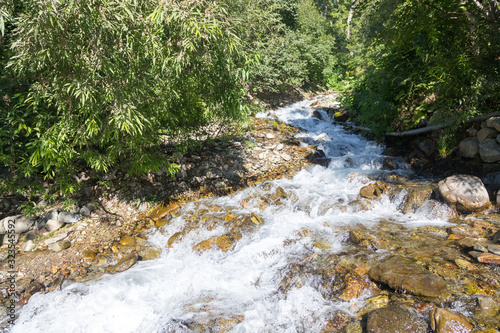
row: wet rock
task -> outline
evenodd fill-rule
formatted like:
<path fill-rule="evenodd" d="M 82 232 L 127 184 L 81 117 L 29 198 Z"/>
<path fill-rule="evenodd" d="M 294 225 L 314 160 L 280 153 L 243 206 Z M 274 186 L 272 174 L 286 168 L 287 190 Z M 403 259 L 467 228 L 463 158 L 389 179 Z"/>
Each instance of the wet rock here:
<path fill-rule="evenodd" d="M 455 259 L 455 264 L 460 268 L 466 270 L 470 270 L 474 269 L 474 265 L 468 261 L 461 259 Z"/>
<path fill-rule="evenodd" d="M 217 238 L 216 243 L 223 252 L 225 252 L 232 248 L 236 240 L 241 239 L 241 235 L 234 236 L 232 235 L 224 235 Z"/>
<path fill-rule="evenodd" d="M 137 253 L 132 253 L 122 258 L 116 265 L 112 266 L 106 270 L 110 273 L 115 273 L 122 272 L 129 269 L 130 268 L 135 264 L 137 263 L 139 257 Z"/>
<path fill-rule="evenodd" d="M 355 230 L 353 230 L 349 232 L 350 238 L 353 243 L 370 249 L 375 250 L 374 251 L 378 249 L 375 239 L 371 236 L 360 232 Z"/>
<path fill-rule="evenodd" d="M 324 120 L 322 114 L 321 116 L 321 112 L 318 110 L 314 110 L 312 114 L 312 117 L 316 118 L 320 120 Z"/>
<path fill-rule="evenodd" d="M 364 198 L 374 198 L 378 197 L 388 190 L 388 184 L 378 181 L 376 183 L 372 183 L 368 185 L 361 188 L 360 192 L 360 196 Z"/>
<path fill-rule="evenodd" d="M 140 251 L 139 254 L 139 255 L 142 259 L 142 261 L 145 261 L 157 259 L 161 254 L 162 250 L 160 248 L 152 246 L 148 246 Z"/>
<path fill-rule="evenodd" d="M 14 230 L 14 233 L 18 235 L 26 232 L 35 225 L 35 218 L 29 217 L 22 215 L 13 216 L 7 217 L 0 221 L 0 234 L 9 233 L 10 230 Z"/>
<path fill-rule="evenodd" d="M 459 143 L 459 153 L 462 157 L 469 158 L 474 158 L 478 156 L 479 152 L 479 140 L 475 137 L 470 137 L 463 140 Z"/>
<path fill-rule="evenodd" d="M 420 333 L 428 333 L 428 325 L 425 320 L 417 316 L 404 307 L 396 305 L 381 308 L 370 312 L 367 317 L 366 328 L 366 333 L 387 333 L 396 332 L 401 333 L 405 332 Z"/>
<path fill-rule="evenodd" d="M 216 244 L 217 240 L 218 237 L 214 236 L 195 245 L 193 248 L 194 251 L 205 251 L 210 249 Z"/>
<path fill-rule="evenodd" d="M 500 311 L 500 305 L 493 297 L 485 295 L 481 295 L 476 297 L 478 302 L 477 306 L 476 311 L 479 316 L 480 317 L 489 318 L 494 317 L 498 315 Z"/>
<path fill-rule="evenodd" d="M 430 273 L 428 270 L 406 258 L 399 256 L 393 256 L 370 269 L 369 275 L 373 280 L 387 284 L 394 290 L 401 290 L 417 296 L 423 296 L 445 298 L 449 297 L 445 282 L 442 278 Z"/>
<path fill-rule="evenodd" d="M 404 214 L 411 213 L 415 213 L 417 209 L 421 207 L 425 202 L 430 199 L 433 193 L 433 187 L 418 187 L 416 188 L 407 188 L 408 195 L 402 211 Z"/>
<path fill-rule="evenodd" d="M 46 225 L 45 225 L 50 232 L 55 231 L 59 229 L 63 226 L 64 226 L 64 223 L 58 220 L 55 220 L 51 219 L 46 222 Z"/>
<path fill-rule="evenodd" d="M 334 333 L 341 332 L 342 329 L 348 324 L 350 320 L 350 316 L 345 313 L 335 313 L 332 319 L 328 320 L 327 324 L 324 330 L 323 329 L 323 333 Z"/>
<path fill-rule="evenodd" d="M 472 326 L 465 316 L 455 313 L 440 308 L 436 308 L 431 311 L 430 316 L 431 326 L 432 330 L 436 333 L 466 333 L 471 332 L 473 328 Z"/>
<path fill-rule="evenodd" d="M 173 244 L 178 242 L 181 241 L 184 235 L 184 233 L 182 232 L 176 232 L 169 238 L 167 242 L 167 246 L 165 247 L 169 248 L 173 247 Z"/>
<path fill-rule="evenodd" d="M 454 235 L 465 236 L 469 243 L 471 239 L 474 243 L 469 247 L 473 247 L 475 243 L 475 240 L 470 237 L 476 238 L 485 235 L 485 231 L 481 229 L 472 227 L 467 225 L 459 225 L 461 226 L 457 226 L 451 227 L 447 229 L 449 233 Z M 464 245 L 465 247 L 465 242 Z"/>
<path fill-rule="evenodd" d="M 479 262 L 484 263 L 500 265 L 500 256 L 490 253 L 483 253 L 476 257 L 476 258 Z"/>
<path fill-rule="evenodd" d="M 58 220 L 63 223 L 76 223 L 80 221 L 83 217 L 82 215 L 78 214 L 71 213 L 69 212 L 61 211 L 58 216 Z"/>
<path fill-rule="evenodd" d="M 367 274 L 365 274 L 360 276 L 349 274 L 345 277 L 346 284 L 346 288 L 342 292 L 339 297 L 341 299 L 345 301 L 349 301 L 354 298 L 357 298 L 368 292 L 368 293 L 373 294 L 379 291 L 379 289 L 369 278 Z"/>
<path fill-rule="evenodd" d="M 493 163 L 499 161 L 500 161 L 500 144 L 497 143 L 495 139 L 487 139 L 481 143 L 480 144 L 479 153 L 482 160 L 487 163 Z"/>
<path fill-rule="evenodd" d="M 64 241 L 60 241 L 49 244 L 48 247 L 51 250 L 55 252 L 59 252 L 64 250 L 70 247 L 71 245 L 71 243 L 67 240 L 62 240 Z"/>
<path fill-rule="evenodd" d="M 439 182 L 438 187 L 440 195 L 442 196 L 446 203 L 457 208 L 460 212 L 475 212 L 485 210 L 491 206 L 488 193 L 481 180 L 481 179 L 475 176 L 467 175 L 457 175 L 451 176 Z"/>

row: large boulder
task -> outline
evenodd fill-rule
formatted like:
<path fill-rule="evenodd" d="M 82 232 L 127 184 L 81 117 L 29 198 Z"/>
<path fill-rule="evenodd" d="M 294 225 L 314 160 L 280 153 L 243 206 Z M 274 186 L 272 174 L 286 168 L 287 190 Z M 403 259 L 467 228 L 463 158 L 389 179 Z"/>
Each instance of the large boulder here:
<path fill-rule="evenodd" d="M 386 260 L 371 268 L 368 275 L 374 280 L 385 284 L 393 289 L 409 293 L 418 296 L 445 298 L 449 297 L 445 282 L 442 278 L 433 274 L 421 266 L 406 258 L 399 256 L 393 256 Z"/>
<path fill-rule="evenodd" d="M 367 317 L 366 332 L 371 333 L 407 332 L 416 333 L 427 333 L 429 330 L 426 321 L 411 312 L 406 308 L 396 305 L 392 305 L 384 308 L 377 309 L 369 313 Z"/>
<path fill-rule="evenodd" d="M 479 152 L 479 141 L 477 137 L 470 137 L 463 140 L 459 143 L 459 152 L 461 156 L 468 158 L 474 158 L 478 156 Z"/>
<path fill-rule="evenodd" d="M 485 127 L 478 131 L 477 136 L 477 138 L 479 142 L 480 143 L 487 139 L 492 138 L 497 138 L 495 137 L 499 134 L 498 133 L 494 128 Z"/>
<path fill-rule="evenodd" d="M 461 174 L 451 176 L 439 182 L 438 187 L 439 192 L 445 202 L 452 206 L 456 207 L 457 210 L 465 213 L 472 212 L 476 212 L 488 209 L 491 205 L 488 193 L 480 178 L 470 175 L 465 175 Z"/>
<path fill-rule="evenodd" d="M 479 153 L 482 160 L 487 163 L 493 163 L 499 161 L 500 161 L 500 144 L 497 143 L 495 139 L 485 139 L 479 146 Z"/>
<path fill-rule="evenodd" d="M 9 230 L 14 230 L 15 234 L 21 234 L 27 232 L 30 228 L 34 226 L 35 222 L 35 218 L 20 215 L 13 216 L 7 217 L 0 221 L 0 234 L 4 234 L 9 232 Z"/>

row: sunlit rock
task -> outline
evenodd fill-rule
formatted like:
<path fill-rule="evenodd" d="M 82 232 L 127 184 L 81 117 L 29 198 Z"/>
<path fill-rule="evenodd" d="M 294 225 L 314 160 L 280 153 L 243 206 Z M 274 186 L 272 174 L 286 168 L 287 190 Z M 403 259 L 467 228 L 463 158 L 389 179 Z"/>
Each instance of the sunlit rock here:
<path fill-rule="evenodd" d="M 467 333 L 472 331 L 473 327 L 465 316 L 440 308 L 436 308 L 431 311 L 430 316 L 431 327 L 435 333 Z"/>
<path fill-rule="evenodd" d="M 369 275 L 373 280 L 387 284 L 393 289 L 404 291 L 417 296 L 423 296 L 443 298 L 448 298 L 449 294 L 446 288 L 445 280 L 429 272 L 428 270 L 406 258 L 399 256 L 393 256 L 369 270 Z"/>
<path fill-rule="evenodd" d="M 0 221 L 0 234 L 10 233 L 13 230 L 15 234 L 19 235 L 26 232 L 35 225 L 35 218 L 29 217 L 22 215 L 13 216 L 7 217 Z"/>
<path fill-rule="evenodd" d="M 397 305 L 393 305 L 375 310 L 369 313 L 367 317 L 366 330 L 367 333 L 409 332 L 416 333 L 428 333 L 428 325 L 426 321 L 412 313 L 405 307 Z"/>
<path fill-rule="evenodd" d="M 453 175 L 439 182 L 438 187 L 440 195 L 442 196 L 446 203 L 457 208 L 460 212 L 475 212 L 485 210 L 491 206 L 488 193 L 481 180 L 481 179 L 475 176 L 467 175 Z"/>

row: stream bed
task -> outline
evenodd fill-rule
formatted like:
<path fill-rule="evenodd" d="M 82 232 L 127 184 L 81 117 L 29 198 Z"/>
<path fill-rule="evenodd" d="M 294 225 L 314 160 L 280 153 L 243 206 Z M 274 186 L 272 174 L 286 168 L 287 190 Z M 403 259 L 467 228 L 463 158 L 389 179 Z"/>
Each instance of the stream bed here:
<path fill-rule="evenodd" d="M 163 250 L 156 260 L 141 261 L 125 272 L 105 276 L 93 281 L 63 284 L 62 289 L 45 294 L 35 294 L 21 310 L 19 317 L 10 332 L 339 332 L 362 332 L 378 326 L 369 315 L 372 311 L 390 306 L 403 306 L 407 309 L 411 324 L 430 332 L 435 308 L 442 308 L 459 315 L 474 328 L 495 329 L 499 311 L 486 311 L 478 305 L 498 302 L 498 268 L 473 262 L 450 235 L 449 228 L 483 222 L 485 236 L 497 226 L 499 222 L 486 216 L 458 220 L 451 209 L 430 195 L 407 209 L 410 192 L 432 193 L 432 183 L 418 178 L 401 162 L 391 158 L 392 167 L 388 169 L 382 147 L 335 124 L 325 111 L 319 111 L 322 119 L 312 117 L 314 99 L 257 115 L 263 118 L 277 118 L 302 130 L 298 135 L 304 146 L 317 145 L 329 160 L 328 167 L 317 165 L 301 171 L 291 178 L 271 181 L 239 191 L 229 196 L 203 199 L 187 204 L 167 217 L 169 223 L 149 235 L 148 242 Z M 435 293 L 426 293 L 413 286 L 396 290 L 388 281 L 377 281 L 369 270 L 391 258 L 397 265 L 416 266 L 414 274 L 427 274 L 443 281 L 443 287 Z M 373 198 L 360 198 L 360 191 L 369 184 L 393 184 L 394 190 L 380 192 Z M 470 264 L 467 268 L 460 267 L 461 260 Z"/>

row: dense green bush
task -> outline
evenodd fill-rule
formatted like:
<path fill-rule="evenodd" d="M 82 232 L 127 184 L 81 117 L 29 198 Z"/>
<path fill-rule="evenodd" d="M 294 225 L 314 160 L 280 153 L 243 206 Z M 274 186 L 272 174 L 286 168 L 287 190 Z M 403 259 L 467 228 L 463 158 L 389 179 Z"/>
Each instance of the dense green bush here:
<path fill-rule="evenodd" d="M 2 121 L 0 160 L 25 176 L 39 172 L 48 177 L 56 178 L 64 191 L 73 191 L 72 173 L 81 165 L 100 171 L 106 171 L 115 166 L 125 164 L 129 173 L 139 173 L 164 167 L 169 172 L 175 172 L 175 165 L 156 154 L 156 147 L 161 143 L 162 135 L 178 136 L 213 122 L 238 119 L 247 112 L 243 102 L 246 60 L 239 40 L 224 4 L 216 1 L 150 1 L 94 0 L 86 1 L 24 0 L 24 9 L 14 17 L 15 28 L 12 32 L 12 58 L 2 77 L 11 69 L 19 81 L 26 82 L 28 90 L 17 98 Z"/>
<path fill-rule="evenodd" d="M 440 123 L 453 119 L 458 121 L 466 119 L 482 112 L 487 112 L 498 106 L 500 74 L 500 61 L 494 60 L 499 54 L 500 19 L 493 11 L 487 19 L 474 3 L 449 0 L 432 3 L 402 0 L 396 1 L 379 0 L 367 4 L 360 10 L 358 19 L 367 23 L 358 30 L 358 36 L 363 43 L 362 55 L 357 55 L 358 66 L 364 69 L 357 82 L 349 99 L 353 107 L 357 110 L 358 120 L 372 126 L 379 136 L 386 131 L 407 129 L 415 126 L 424 119 L 432 123 Z"/>

